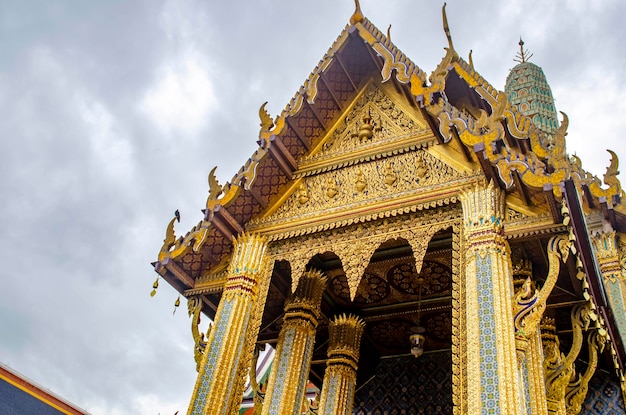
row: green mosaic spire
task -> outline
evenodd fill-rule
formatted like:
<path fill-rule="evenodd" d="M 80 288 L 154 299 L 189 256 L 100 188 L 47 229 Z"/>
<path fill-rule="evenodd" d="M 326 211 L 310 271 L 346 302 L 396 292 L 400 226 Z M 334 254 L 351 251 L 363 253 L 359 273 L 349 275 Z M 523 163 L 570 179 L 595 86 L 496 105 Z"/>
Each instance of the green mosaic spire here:
<path fill-rule="evenodd" d="M 538 66 L 528 61 L 532 54 L 528 55 L 528 52 L 523 49 L 524 43 L 520 37 L 520 49 L 515 60 L 520 63 L 512 69 L 507 77 L 505 87 L 505 91 L 511 104 L 515 106 L 520 112 L 531 119 L 538 128 L 547 133 L 552 134 L 559 126 L 554 101 L 551 90 L 542 69 Z"/>

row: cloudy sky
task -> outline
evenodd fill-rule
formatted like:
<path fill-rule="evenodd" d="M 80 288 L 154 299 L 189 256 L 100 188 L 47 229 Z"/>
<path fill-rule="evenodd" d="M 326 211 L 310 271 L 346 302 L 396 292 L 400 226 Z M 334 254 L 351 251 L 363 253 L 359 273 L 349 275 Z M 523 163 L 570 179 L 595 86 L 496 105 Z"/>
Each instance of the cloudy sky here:
<path fill-rule="evenodd" d="M 207 174 L 217 164 L 220 182 L 230 179 L 253 152 L 258 133 L 258 107 L 266 100 L 271 114 L 278 115 L 349 20 L 354 7 L 352 0 L 289 1 L 285 0 L 243 1 L 88 1 L 0 1 L 0 175 L 0 221 L 2 232 L 0 239 L 0 361 L 94 414 L 169 414 L 186 409 L 196 376 L 189 325 L 185 304 L 172 316 L 177 293 L 163 282 L 155 298 L 148 297 L 155 275 L 149 263 L 157 258 L 167 223 L 179 208 L 183 219 L 176 229 L 182 234 L 198 222 L 208 193 Z M 475 68 L 498 89 L 502 89 L 521 35 L 550 82 L 558 109 L 570 115 L 568 153 L 578 153 L 585 168 L 601 177 L 609 163 L 608 147 L 626 160 L 626 97 L 624 45 L 626 4 L 623 0 L 585 1 L 538 0 L 474 1 L 449 0 L 447 10 L 455 47 L 464 58 L 472 48 Z M 360 0 L 364 14 L 384 32 L 390 23 L 393 42 L 429 74 L 444 55 L 446 40 L 441 27 L 441 2 L 410 0 Z"/>

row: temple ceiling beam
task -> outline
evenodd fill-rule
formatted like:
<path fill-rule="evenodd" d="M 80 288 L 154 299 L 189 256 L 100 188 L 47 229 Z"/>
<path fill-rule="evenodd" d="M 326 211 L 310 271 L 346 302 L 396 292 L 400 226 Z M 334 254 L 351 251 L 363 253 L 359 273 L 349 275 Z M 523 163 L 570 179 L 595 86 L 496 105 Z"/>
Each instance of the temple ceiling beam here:
<path fill-rule="evenodd" d="M 159 274 L 171 284 L 175 287 L 180 286 L 176 282 L 181 282 L 186 285 L 183 289 L 193 288 L 195 284 L 195 280 L 191 277 L 171 258 L 165 258 L 164 260 L 152 263 L 158 275 Z M 172 276 L 176 278 L 171 278 Z"/>
<path fill-rule="evenodd" d="M 353 79 L 350 74 L 347 70 L 345 64 L 341 58 L 340 54 L 337 54 L 335 57 L 340 66 L 341 69 L 345 76 L 348 80 L 354 91 L 354 92 L 358 91 L 358 89 Z"/>
<path fill-rule="evenodd" d="M 302 144 L 305 148 L 307 152 L 309 152 L 311 148 L 311 144 L 305 137 L 304 133 L 300 130 L 298 126 L 291 122 L 291 118 L 287 116 L 286 121 L 286 122 L 288 126 L 294 133 L 298 139 Z"/>
<path fill-rule="evenodd" d="M 501 188 L 500 182 L 497 174 L 486 153 L 485 148 L 485 144 L 481 142 L 474 145 L 473 150 L 476 155 L 480 165 L 485 175 L 489 181 L 493 181 L 497 188 Z"/>
<path fill-rule="evenodd" d="M 582 189 L 582 193 L 584 197 L 585 202 L 587 203 L 588 207 L 593 208 L 591 209 L 596 208 L 596 206 L 595 202 L 588 185 L 586 183 L 582 183 L 581 185 Z"/>
<path fill-rule="evenodd" d="M 269 154 L 276 162 L 285 175 L 291 180 L 294 171 L 298 169 L 298 164 L 296 160 L 285 145 L 280 137 L 272 134 L 268 148 Z"/>
<path fill-rule="evenodd" d="M 423 117 L 426 121 L 429 127 L 433 133 L 437 140 L 438 144 L 445 144 L 445 139 L 441 134 L 440 130 L 431 116 L 424 106 L 422 101 L 422 105 L 418 106 Z M 462 142 L 461 146 L 466 152 L 465 146 Z"/>
<path fill-rule="evenodd" d="M 261 207 L 263 209 L 267 208 L 268 204 L 267 203 L 259 193 L 257 189 L 255 187 L 251 187 L 251 188 L 246 190 Z M 287 173 L 286 171 L 285 174 L 289 177 L 291 177 Z"/>
<path fill-rule="evenodd" d="M 617 228 L 617 223 L 616 219 L 615 212 L 612 206 L 608 204 L 606 197 L 601 197 L 599 198 L 600 206 L 601 210 L 604 217 L 613 227 L 614 229 Z M 617 204 L 614 201 L 613 204 Z"/>
<path fill-rule="evenodd" d="M 513 170 L 512 175 L 513 179 L 516 189 L 517 189 L 522 201 L 523 202 L 525 206 L 529 206 L 531 203 L 526 186 L 523 185 L 521 178 L 518 172 Z"/>
<path fill-rule="evenodd" d="M 320 79 L 328 91 L 333 101 L 339 110 L 343 112 L 344 108 L 341 103 L 337 96 L 335 94 L 332 88 L 331 88 L 326 76 L 324 72 L 320 72 Z"/>
<path fill-rule="evenodd" d="M 402 85 L 395 76 L 391 76 L 391 80 L 395 90 L 396 90 L 397 93 L 402 95 L 403 94 L 403 90 Z"/>
<path fill-rule="evenodd" d="M 553 185 L 550 183 L 546 183 L 548 184 L 544 184 L 543 189 L 544 195 L 554 223 L 562 223 L 563 218 L 559 204 L 556 199 L 554 195 L 553 189 Z"/>
<path fill-rule="evenodd" d="M 382 72 L 383 68 L 383 65 L 377 55 L 374 54 L 373 51 L 372 47 L 366 47 L 367 52 L 370 59 L 379 72 Z"/>
<path fill-rule="evenodd" d="M 455 125 L 451 125 L 450 129 L 453 137 L 458 144 L 461 149 L 466 161 L 471 162 L 473 161 L 469 151 L 468 149 L 463 143 L 459 135 L 457 127 Z"/>
<path fill-rule="evenodd" d="M 218 205 L 212 210 L 207 212 L 207 220 L 221 233 L 227 238 L 229 239 L 243 232 L 243 228 L 237 221 L 228 211 L 227 209 L 220 205 Z"/>
<path fill-rule="evenodd" d="M 313 114 L 315 118 L 323 129 L 326 130 L 328 129 L 322 118 L 317 110 L 314 105 L 310 103 L 308 99 L 307 98 L 306 102 L 309 108 Z"/>

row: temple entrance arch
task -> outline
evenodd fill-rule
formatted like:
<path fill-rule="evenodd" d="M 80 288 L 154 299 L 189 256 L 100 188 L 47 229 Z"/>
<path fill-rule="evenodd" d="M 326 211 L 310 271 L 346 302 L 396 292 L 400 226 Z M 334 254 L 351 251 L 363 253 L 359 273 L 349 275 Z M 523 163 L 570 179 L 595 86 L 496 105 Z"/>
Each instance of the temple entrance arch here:
<path fill-rule="evenodd" d="M 452 349 L 460 345 L 460 316 L 453 317 L 453 297 L 460 298 L 459 257 L 460 231 L 459 210 L 455 205 L 445 208 L 357 225 L 277 242 L 269 248 L 277 258 L 283 258 L 291 265 L 292 279 L 297 280 L 293 270 L 297 268 L 318 270 L 326 275 L 327 282 L 320 305 L 321 315 L 317 329 L 309 376 L 309 380 L 321 390 L 324 379 L 329 341 L 328 324 L 336 315 L 351 314 L 359 316 L 365 323 L 358 365 L 354 411 L 397 408 L 412 413 L 452 414 L 453 391 L 461 390 L 462 385 L 453 386 L 453 371 L 459 371 L 461 366 L 453 367 Z M 418 324 L 426 329 L 425 354 L 417 360 L 411 354 L 410 336 Z M 350 267 L 357 267 L 361 269 L 356 288 L 350 280 Z M 418 277 L 423 277 L 421 302 L 417 283 Z M 269 339 L 262 329 L 258 341 Z M 425 388 L 434 387 L 435 394 L 427 394 Z M 366 256 L 359 249 L 365 247 Z M 421 322 L 417 317 L 421 311 Z"/>

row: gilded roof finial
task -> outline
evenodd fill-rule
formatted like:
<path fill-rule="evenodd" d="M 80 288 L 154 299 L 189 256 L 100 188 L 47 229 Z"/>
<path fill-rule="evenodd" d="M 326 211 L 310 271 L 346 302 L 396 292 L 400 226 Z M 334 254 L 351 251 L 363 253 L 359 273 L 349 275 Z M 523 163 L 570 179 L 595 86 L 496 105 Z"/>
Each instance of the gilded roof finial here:
<path fill-rule="evenodd" d="M 470 50 L 468 60 L 469 60 L 469 64 L 471 68 L 474 68 L 473 60 L 472 56 L 472 52 L 474 51 Z"/>
<path fill-rule="evenodd" d="M 259 115 L 261 122 L 260 126 L 263 131 L 269 131 L 274 125 L 274 123 L 271 117 L 265 108 L 268 103 L 269 102 L 264 102 L 266 103 L 263 103 L 259 110 Z"/>
<path fill-rule="evenodd" d="M 355 10 L 353 14 L 350 19 L 350 24 L 354 25 L 359 22 L 363 20 L 364 16 L 361 10 L 359 0 L 355 0 Z"/>
<path fill-rule="evenodd" d="M 208 177 L 209 189 L 209 194 L 207 204 L 208 207 L 208 201 L 216 200 L 221 195 L 223 191 L 223 187 L 219 183 L 215 175 L 217 167 L 216 165 L 210 172 Z"/>
<path fill-rule="evenodd" d="M 453 44 L 447 19 L 446 10 L 446 3 L 444 2 L 442 9 L 443 27 L 448 41 L 449 47 L 450 50 L 454 50 Z"/>
<path fill-rule="evenodd" d="M 390 42 L 391 40 L 391 31 L 390 33 L 392 25 L 390 23 L 387 30 L 387 38 Z"/>
<path fill-rule="evenodd" d="M 528 54 L 528 50 L 524 50 L 523 45 L 524 47 L 524 42 L 520 36 L 519 47 L 520 45 L 520 50 L 521 51 L 516 54 L 516 58 L 514 58 L 514 61 L 521 63 L 527 62 L 533 55 L 532 53 Z"/>

